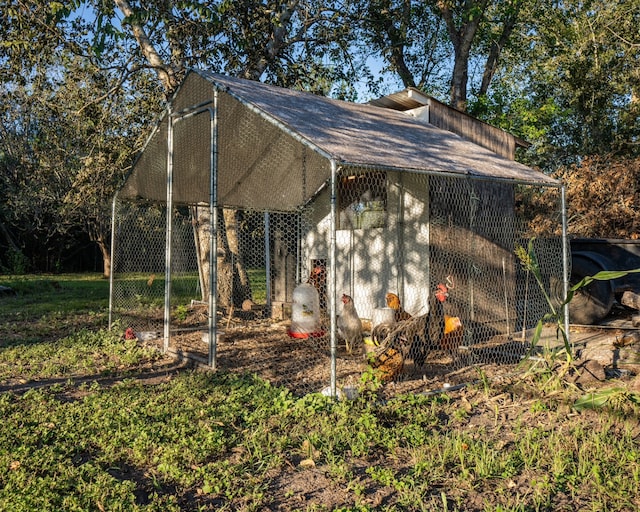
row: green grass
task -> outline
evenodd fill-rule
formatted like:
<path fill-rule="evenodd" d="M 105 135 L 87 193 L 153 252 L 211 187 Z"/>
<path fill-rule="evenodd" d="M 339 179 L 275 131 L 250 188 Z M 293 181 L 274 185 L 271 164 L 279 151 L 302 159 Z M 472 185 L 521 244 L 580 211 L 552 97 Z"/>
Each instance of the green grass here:
<path fill-rule="evenodd" d="M 0 299 L 0 511 L 161 511 L 206 510 L 474 511 L 637 510 L 640 506 L 639 407 L 622 392 L 611 393 L 594 408 L 572 406 L 584 394 L 555 374 L 552 367 L 495 382 L 484 378 L 480 384 L 441 396 L 407 395 L 384 401 L 377 395 L 375 383 L 368 382 L 358 400 L 336 402 L 317 393 L 295 398 L 287 389 L 276 387 L 254 375 L 195 370 L 163 371 L 171 362 L 155 350 L 147 349 L 103 328 L 107 286 L 96 276 L 55 276 L 62 288 L 44 285 L 51 277 L 0 278 L 0 284 L 14 283 L 19 296 Z M 75 293 L 86 293 L 90 299 L 76 301 Z M 137 378 L 154 372 L 155 380 Z"/>
<path fill-rule="evenodd" d="M 9 287 L 15 292 L 14 296 L 0 296 L 0 348 L 58 339 L 70 333 L 85 329 L 105 328 L 108 323 L 108 308 L 109 282 L 99 274 L 62 274 L 60 275 L 28 275 L 14 276 L 0 275 L 0 285 Z"/>
<path fill-rule="evenodd" d="M 118 275 L 116 279 L 116 287 L 120 301 L 135 301 L 138 305 L 160 307 L 164 304 L 164 295 L 165 281 L 163 277 L 147 273 L 128 273 Z M 200 300 L 201 296 L 198 275 L 195 271 L 173 274 L 171 289 L 173 304 L 189 304 L 192 299 Z M 261 304 L 266 304 L 266 276 L 265 269 L 246 269 L 250 283 L 254 302 Z"/>
<path fill-rule="evenodd" d="M 16 276 L 0 275 L 0 285 L 12 288 L 16 293 L 16 297 L 3 298 L 3 303 L 7 308 L 28 316 L 56 313 L 69 313 L 83 311 L 99 312 L 104 310 L 108 305 L 109 281 L 103 278 L 102 274 L 61 274 L 57 275 L 26 275 Z"/>
<path fill-rule="evenodd" d="M 251 283 L 251 287 L 253 296 L 253 300 L 258 304 L 266 304 L 266 272 L 264 268 L 259 268 L 257 269 L 248 269 L 247 271 L 249 279 Z"/>

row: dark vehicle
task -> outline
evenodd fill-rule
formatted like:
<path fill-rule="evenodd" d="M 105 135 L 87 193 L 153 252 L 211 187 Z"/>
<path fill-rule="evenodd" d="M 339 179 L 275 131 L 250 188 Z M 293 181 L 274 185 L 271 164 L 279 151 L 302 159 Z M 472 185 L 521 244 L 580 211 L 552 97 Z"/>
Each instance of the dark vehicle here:
<path fill-rule="evenodd" d="M 640 240 L 579 238 L 570 240 L 572 269 L 571 267 L 570 286 L 576 285 L 584 276 L 592 276 L 601 271 L 612 271 L 640 269 Z M 588 325 L 597 323 L 609 315 L 616 300 L 620 303 L 620 298 L 625 291 L 629 291 L 640 294 L 640 273 L 633 273 L 614 280 L 594 281 L 588 286 L 578 291 L 569 305 L 570 323 Z"/>

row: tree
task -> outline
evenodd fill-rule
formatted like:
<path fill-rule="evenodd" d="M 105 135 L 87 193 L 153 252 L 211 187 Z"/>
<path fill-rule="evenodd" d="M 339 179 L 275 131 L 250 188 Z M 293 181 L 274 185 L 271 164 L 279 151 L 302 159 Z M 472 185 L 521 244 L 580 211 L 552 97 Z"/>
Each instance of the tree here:
<path fill-rule="evenodd" d="M 42 121 L 38 113 L 42 108 L 40 102 L 27 93 L 24 87 L 17 87 L 13 90 L 1 90 L 1 99 L 0 130 L 2 134 L 0 141 L 0 193 L 2 238 L 10 249 L 5 256 L 5 264 L 10 270 L 20 260 L 19 270 L 27 270 L 32 266 L 42 265 L 48 270 L 53 261 L 59 260 L 60 254 L 52 254 L 53 250 L 66 245 L 67 227 L 60 222 L 56 206 L 59 196 L 58 177 L 53 168 L 57 159 L 53 146 L 47 155 L 37 151 L 47 131 L 55 130 L 57 126 Z"/>
<path fill-rule="evenodd" d="M 51 270 L 62 263 L 82 232 L 99 247 L 103 256 L 105 277 L 109 275 L 110 204 L 113 196 L 126 171 L 133 153 L 142 143 L 141 131 L 133 130 L 134 136 L 126 136 L 137 123 L 149 120 L 149 114 L 138 112 L 140 100 L 127 96 L 123 90 L 116 91 L 103 101 L 95 102 L 96 96 L 103 95 L 109 79 L 100 70 L 87 68 L 86 63 L 79 62 L 67 68 L 54 66 L 47 72 L 55 76 L 55 81 L 33 80 L 23 87 L 14 83 L 2 86 L 4 96 L 2 121 L 4 158 L 0 162 L 6 194 L 3 222 L 6 240 L 12 241 L 13 250 L 20 250 L 18 243 L 34 253 L 54 251 L 52 264 L 48 255 L 33 266 Z M 60 243 L 67 238 L 68 244 Z"/>
<path fill-rule="evenodd" d="M 451 80 L 450 105 L 462 111 L 466 111 L 468 73 L 469 62 L 472 46 L 481 22 L 485 15 L 489 0 L 469 1 L 438 0 L 436 5 L 446 24 L 450 40 L 454 50 L 454 59 Z"/>
<path fill-rule="evenodd" d="M 638 164 L 640 127 L 638 105 L 638 65 L 640 42 L 637 30 L 637 21 L 640 17 L 640 2 L 550 2 L 539 2 L 539 15 L 527 18 L 537 22 L 524 25 L 515 40 L 520 44 L 504 54 L 503 66 L 494 82 L 494 93 L 489 100 L 492 104 L 484 111 L 493 113 L 492 121 L 534 143 L 524 156 L 525 161 L 559 177 L 566 186 L 569 234 L 577 236 L 590 237 L 638 237 Z"/>
<path fill-rule="evenodd" d="M 87 52 L 87 48 L 66 35 L 66 30 L 73 30 L 86 38 L 87 24 L 80 18 L 67 21 L 70 11 L 58 3 L 26 5 L 8 0 L 5 6 L 10 22 L 2 27 L 5 43 L 0 50 L 1 76 L 3 146 L 0 150 L 0 168 L 7 195 L 0 217 L 4 237 L 13 252 L 20 251 L 44 255 L 33 259 L 34 268 L 50 270 L 63 266 L 74 245 L 87 239 L 97 244 L 103 256 L 105 277 L 109 275 L 110 203 L 135 151 L 141 146 L 144 135 L 140 127 L 146 127 L 158 112 L 157 97 L 145 71 L 129 77 L 111 69 L 98 67 L 95 55 Z M 145 89 L 144 94 L 136 93 L 132 87 Z"/>
<path fill-rule="evenodd" d="M 327 52 L 337 58 L 346 60 L 346 31 L 338 21 L 342 15 L 337 4 L 306 3 L 295 0 L 284 2 L 271 1 L 259 3 L 249 1 L 209 3 L 184 2 L 179 8 L 161 1 L 135 5 L 125 0 L 113 0 L 123 16 L 122 25 L 134 37 L 145 60 L 156 72 L 168 97 L 175 89 L 186 69 L 194 64 L 203 64 L 218 70 L 256 80 L 265 76 L 268 80 L 287 86 L 315 90 L 318 84 L 331 84 L 347 79 L 340 66 L 325 66 L 321 57 Z M 251 296 L 249 283 L 239 248 L 237 211 L 223 210 L 224 230 L 220 230 L 218 266 L 218 280 L 220 284 L 220 303 L 224 306 L 238 305 Z M 197 233 L 201 268 L 208 267 L 209 249 L 208 208 L 202 208 L 194 212 L 198 227 Z M 207 279 L 203 279 L 203 297 L 208 296 Z M 240 284 L 232 295 L 236 275 Z M 102 4 L 95 4 L 99 10 Z"/>
<path fill-rule="evenodd" d="M 398 75 L 405 87 L 417 87 L 433 94 L 444 96 L 444 91 L 448 90 L 451 105 L 463 111 L 467 110 L 468 88 L 471 80 L 469 70 L 472 63 L 484 61 L 482 74 L 475 91 L 476 96 L 486 95 L 499 64 L 500 57 L 520 19 L 522 0 L 436 0 L 429 2 L 415 2 L 408 0 L 373 0 L 368 3 L 367 16 L 363 18 L 361 26 L 374 49 L 387 64 L 387 69 Z"/>
<path fill-rule="evenodd" d="M 83 63 L 78 63 L 65 77 L 64 85 L 58 92 L 66 98 L 65 107 L 72 110 L 74 124 L 69 128 L 70 136 L 75 136 L 74 146 L 83 150 L 76 152 L 80 157 L 71 176 L 71 181 L 62 200 L 61 211 L 66 222 L 83 227 L 90 240 L 99 246 L 103 261 L 104 276 L 109 278 L 111 266 L 110 255 L 111 209 L 112 199 L 131 166 L 132 159 L 143 145 L 146 128 L 145 123 L 151 123 L 156 111 L 161 91 L 156 88 L 156 105 L 149 105 L 150 96 L 144 97 L 109 83 L 110 77 L 98 69 L 86 69 Z M 109 88 L 114 91 L 101 101 L 96 101 L 96 97 L 101 97 Z M 139 75 L 134 80 L 150 78 Z"/>

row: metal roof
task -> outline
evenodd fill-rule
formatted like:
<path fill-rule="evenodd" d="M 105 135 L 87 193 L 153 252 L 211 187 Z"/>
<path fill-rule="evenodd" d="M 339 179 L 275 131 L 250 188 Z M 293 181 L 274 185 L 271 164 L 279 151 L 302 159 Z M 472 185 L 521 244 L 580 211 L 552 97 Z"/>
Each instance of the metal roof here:
<path fill-rule="evenodd" d="M 265 198 L 250 207 L 268 207 L 271 202 L 277 202 L 286 209 L 305 203 L 330 176 L 330 160 L 342 166 L 460 175 L 525 183 L 559 186 L 558 181 L 536 170 L 498 155 L 451 132 L 437 128 L 403 112 L 369 104 L 360 104 L 330 99 L 312 94 L 200 70 L 191 70 L 171 101 L 173 111 L 188 108 L 213 99 L 215 89 L 219 92 L 219 153 L 220 204 L 243 206 L 258 193 Z M 198 130 L 208 134 L 207 123 L 192 125 L 174 144 L 192 146 L 189 151 L 182 151 L 185 164 L 180 164 L 178 151 L 173 152 L 178 168 L 177 201 L 198 202 L 208 200 L 209 154 L 207 138 L 194 136 Z M 161 200 L 166 186 L 167 120 L 166 114 L 147 143 L 121 193 L 125 198 L 138 196 Z M 274 192 L 287 185 L 287 194 L 277 193 L 270 197 L 268 186 L 274 183 Z M 189 178 L 181 187 L 179 175 Z M 198 139 L 207 146 L 206 150 L 198 147 Z M 253 134 L 251 140 L 245 134 L 248 130 Z"/>

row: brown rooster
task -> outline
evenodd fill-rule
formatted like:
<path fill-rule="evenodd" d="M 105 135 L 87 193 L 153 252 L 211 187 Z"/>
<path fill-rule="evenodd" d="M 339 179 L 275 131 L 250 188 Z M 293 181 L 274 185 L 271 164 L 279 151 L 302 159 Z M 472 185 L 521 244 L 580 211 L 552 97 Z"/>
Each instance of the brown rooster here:
<path fill-rule="evenodd" d="M 413 317 L 403 309 L 400 302 L 399 296 L 394 293 L 387 293 L 385 298 L 387 306 L 395 311 L 395 318 L 396 322 L 407 320 Z"/>
<path fill-rule="evenodd" d="M 387 347 L 386 349 L 370 358 L 369 363 L 372 368 L 376 370 L 380 379 L 384 382 L 388 382 L 393 380 L 402 372 L 404 365 L 404 357 L 400 351 L 392 347 Z"/>
<path fill-rule="evenodd" d="M 337 319 L 337 326 L 340 334 L 345 340 L 346 348 L 348 353 L 351 353 L 354 347 L 362 345 L 362 323 L 359 317 L 352 299 L 349 295 L 343 294 L 342 296 L 343 308 L 342 313 Z"/>
<path fill-rule="evenodd" d="M 416 316 L 392 326 L 387 324 L 372 332 L 372 337 L 378 346 L 370 359 L 371 366 L 385 371 L 385 376 L 393 378 L 398 372 L 402 371 L 404 360 L 407 356 L 412 359 L 416 367 L 423 367 L 429 350 L 442 349 L 453 352 L 462 344 L 463 334 L 462 324 L 459 318 L 445 315 L 443 303 L 448 299 L 449 289 L 453 288 L 453 282 L 451 277 L 447 277 L 447 285 L 439 283 L 430 295 L 428 313 Z"/>

